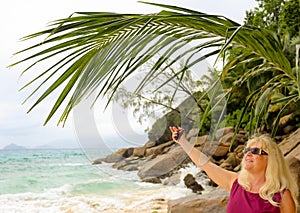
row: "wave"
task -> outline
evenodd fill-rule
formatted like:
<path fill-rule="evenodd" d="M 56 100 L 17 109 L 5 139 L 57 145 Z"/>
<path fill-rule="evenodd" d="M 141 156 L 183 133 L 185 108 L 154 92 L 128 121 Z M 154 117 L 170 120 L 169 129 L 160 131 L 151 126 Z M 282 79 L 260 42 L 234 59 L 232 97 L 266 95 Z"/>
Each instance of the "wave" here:
<path fill-rule="evenodd" d="M 104 163 L 97 165 L 92 165 L 87 160 L 83 160 L 82 156 L 79 151 L 50 151 L 40 153 L 30 152 L 8 154 L 0 156 L 1 160 L 13 159 L 6 164 L 0 165 L 3 176 L 0 177 L 1 188 L 0 191 L 0 213 L 53 213 L 91 213 L 95 212 L 99 213 L 130 212 L 166 212 L 167 204 L 168 200 L 177 198 L 192 194 L 191 190 L 186 188 L 184 184 L 183 179 L 187 173 L 195 174 L 199 173 L 199 168 L 192 165 L 180 170 L 181 175 L 179 184 L 175 186 L 147 183 L 141 182 L 136 171 L 125 171 L 113 169 L 111 164 Z M 26 158 L 32 159 L 32 162 L 25 161 Z M 200 177 L 200 181 L 205 181 L 205 178 Z M 50 159 L 45 159 L 49 155 Z"/>
<path fill-rule="evenodd" d="M 167 205 L 167 201 L 172 198 L 173 199 L 190 194 L 190 190 L 179 187 L 164 186 L 152 184 L 152 187 L 141 187 L 137 184 L 134 188 L 115 188 L 109 193 L 104 192 L 95 194 L 91 193 L 80 194 L 74 193 L 75 186 L 67 184 L 58 188 L 48 190 L 42 193 L 34 193 L 30 192 L 26 193 L 0 195 L 0 212 L 3 213 L 11 212 L 20 213 L 70 213 L 70 212 L 75 213 L 87 212 L 91 213 L 106 212 L 148 212 L 160 210 L 166 212 Z"/>

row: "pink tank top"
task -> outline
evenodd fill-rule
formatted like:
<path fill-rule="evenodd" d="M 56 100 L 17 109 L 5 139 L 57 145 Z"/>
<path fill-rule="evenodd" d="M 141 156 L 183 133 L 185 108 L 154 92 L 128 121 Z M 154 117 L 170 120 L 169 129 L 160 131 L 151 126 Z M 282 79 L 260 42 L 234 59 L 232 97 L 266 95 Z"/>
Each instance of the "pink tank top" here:
<path fill-rule="evenodd" d="M 233 184 L 231 190 L 226 212 L 229 213 L 280 213 L 280 208 L 274 206 L 266 200 L 262 199 L 259 195 L 258 193 L 252 193 L 247 191 L 240 185 L 238 183 L 237 179 L 236 179 Z M 276 193 L 273 198 L 274 201 L 279 202 L 280 202 L 281 198 L 281 194 L 280 193 Z"/>

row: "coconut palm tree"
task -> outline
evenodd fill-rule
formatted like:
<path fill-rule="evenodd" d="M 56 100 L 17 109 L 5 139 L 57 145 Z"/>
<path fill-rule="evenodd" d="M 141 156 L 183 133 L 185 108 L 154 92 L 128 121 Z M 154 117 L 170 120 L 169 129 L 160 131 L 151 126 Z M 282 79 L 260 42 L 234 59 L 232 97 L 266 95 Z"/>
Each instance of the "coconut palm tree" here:
<path fill-rule="evenodd" d="M 187 70 L 208 58 L 215 57 L 216 67 L 222 66 L 219 81 L 225 79 L 231 75 L 234 70 L 240 70 L 238 74 L 226 88 L 222 88 L 222 99 L 226 97 L 240 85 L 253 82 L 254 78 L 258 79 L 262 76 L 267 76 L 267 79 L 262 86 L 250 88 L 246 101 L 244 113 L 254 110 L 257 116 L 262 117 L 268 110 L 258 110 L 268 108 L 272 102 L 271 97 L 278 92 L 290 88 L 283 98 L 276 99 L 276 103 L 281 103 L 277 121 L 290 103 L 299 102 L 300 88 L 299 70 L 293 70 L 290 63 L 282 50 L 280 40 L 274 32 L 249 26 L 241 25 L 223 16 L 211 15 L 188 9 L 174 6 L 143 2 L 163 8 L 161 12 L 153 14 L 121 14 L 105 12 L 84 12 L 74 13 L 70 17 L 54 21 L 49 29 L 26 36 L 24 40 L 31 39 L 42 36 L 47 36 L 44 40 L 17 53 L 19 56 L 30 51 L 31 55 L 11 65 L 12 67 L 30 60 L 31 64 L 23 72 L 28 72 L 41 63 L 44 68 L 37 73 L 35 78 L 23 87 L 23 89 L 38 81 L 38 85 L 33 91 L 29 98 L 43 91 L 29 110 L 30 111 L 40 103 L 48 96 L 61 88 L 58 97 L 45 121 L 45 125 L 60 108 L 64 108 L 58 123 L 65 123 L 71 110 L 86 96 L 96 93 L 95 102 L 101 96 L 109 95 L 108 105 L 120 86 L 124 82 L 151 60 L 152 65 L 136 88 L 137 93 L 159 75 L 180 60 L 185 60 L 184 66 L 162 84 L 175 80 L 180 84 Z M 227 57 L 231 49 L 241 48 L 241 54 L 234 58 Z M 212 84 L 206 91 L 211 91 L 216 84 Z M 210 106 L 210 110 L 214 109 L 216 105 Z M 173 93 L 177 91 L 175 86 Z M 247 65 L 251 63 L 251 68 Z"/>

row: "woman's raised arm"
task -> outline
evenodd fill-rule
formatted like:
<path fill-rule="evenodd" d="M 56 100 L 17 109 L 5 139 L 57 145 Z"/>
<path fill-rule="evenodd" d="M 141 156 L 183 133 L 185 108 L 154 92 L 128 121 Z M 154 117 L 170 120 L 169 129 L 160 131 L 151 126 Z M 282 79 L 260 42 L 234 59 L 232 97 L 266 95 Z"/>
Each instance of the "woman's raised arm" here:
<path fill-rule="evenodd" d="M 183 129 L 174 127 L 170 127 L 170 131 L 172 132 L 172 139 L 180 145 L 189 156 L 194 163 L 204 171 L 205 171 L 208 176 L 218 185 L 226 190 L 230 191 L 232 185 L 235 179 L 237 179 L 238 175 L 237 173 L 226 170 L 218 166 L 210 161 L 208 157 L 199 150 L 195 148 L 194 149 L 194 145 L 189 143 L 186 138 L 184 132 L 178 139 L 178 133 Z"/>

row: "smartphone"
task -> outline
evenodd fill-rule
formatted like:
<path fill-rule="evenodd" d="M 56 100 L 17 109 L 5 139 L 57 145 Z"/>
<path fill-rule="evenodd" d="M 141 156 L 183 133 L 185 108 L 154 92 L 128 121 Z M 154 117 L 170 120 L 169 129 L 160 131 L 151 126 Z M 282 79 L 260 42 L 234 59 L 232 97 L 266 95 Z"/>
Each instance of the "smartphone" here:
<path fill-rule="evenodd" d="M 178 133 L 176 137 L 174 138 L 177 140 L 179 140 L 182 135 L 183 134 L 185 130 L 183 129 L 181 129 Z"/>

